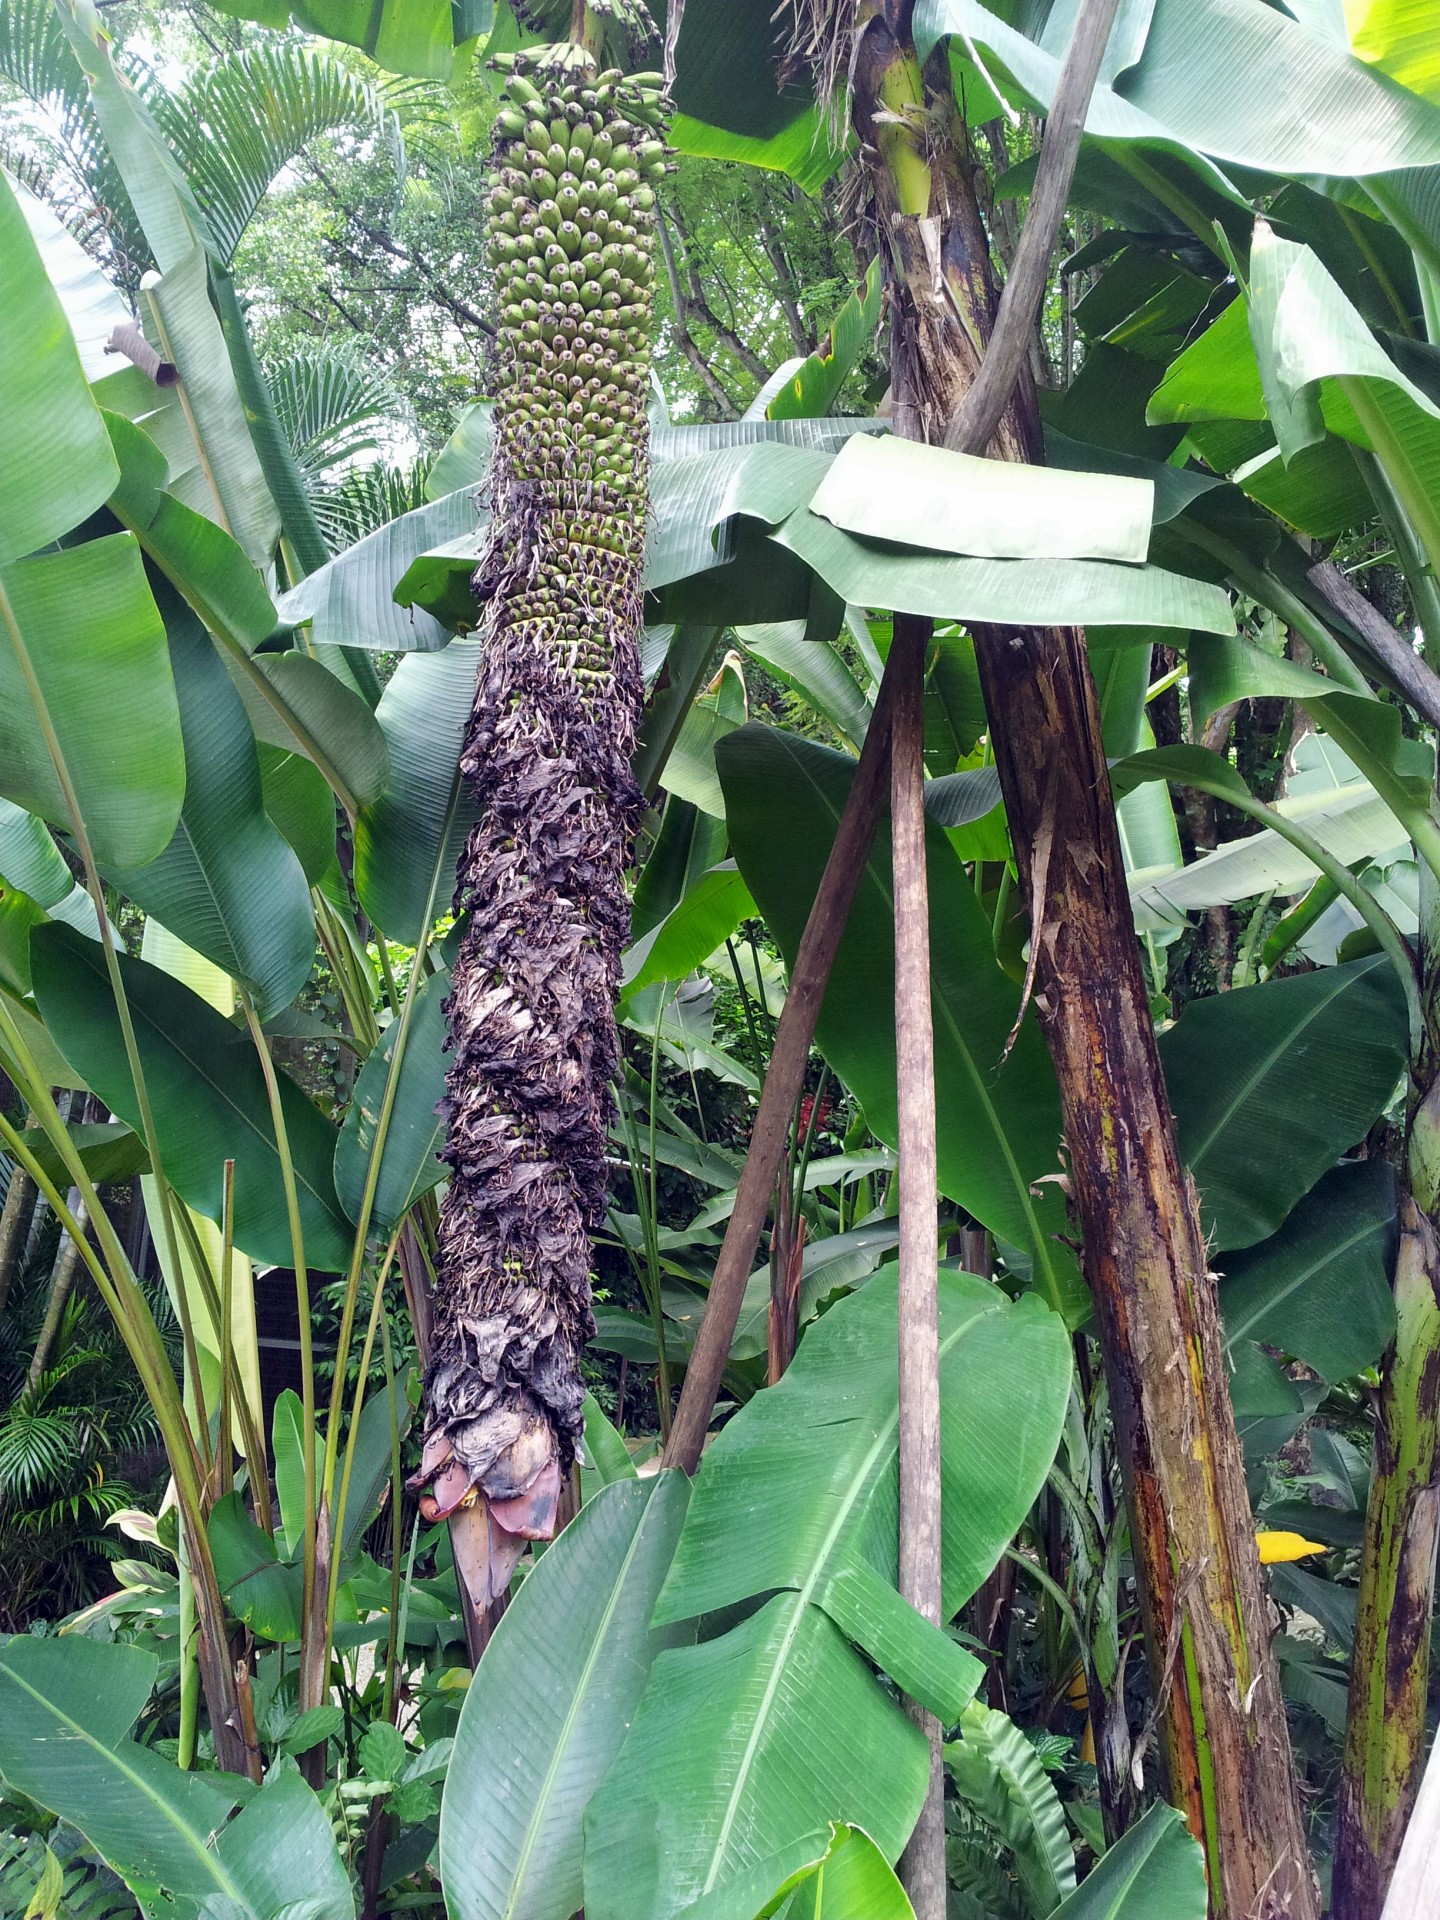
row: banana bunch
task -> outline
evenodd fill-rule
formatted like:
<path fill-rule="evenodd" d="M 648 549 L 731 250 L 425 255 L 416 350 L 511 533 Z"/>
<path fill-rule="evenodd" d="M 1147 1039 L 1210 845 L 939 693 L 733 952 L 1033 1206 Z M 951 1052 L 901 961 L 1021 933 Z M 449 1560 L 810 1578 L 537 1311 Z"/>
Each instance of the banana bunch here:
<path fill-rule="evenodd" d="M 511 427 L 517 466 L 562 459 L 572 479 L 604 483 L 633 501 L 642 478 L 637 471 L 635 431 L 644 421 L 647 394 L 649 326 L 653 290 L 655 186 L 666 168 L 659 76 L 589 71 L 573 58 L 511 69 L 495 128 L 495 168 L 489 179 L 490 250 L 500 298 L 503 376 L 496 428 Z"/>

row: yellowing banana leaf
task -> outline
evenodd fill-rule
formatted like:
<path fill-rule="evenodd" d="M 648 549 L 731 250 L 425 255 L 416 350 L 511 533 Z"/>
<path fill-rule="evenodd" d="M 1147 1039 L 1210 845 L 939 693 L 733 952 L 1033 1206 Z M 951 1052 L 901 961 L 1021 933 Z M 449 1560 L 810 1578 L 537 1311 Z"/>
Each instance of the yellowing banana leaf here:
<path fill-rule="evenodd" d="M 765 416 L 773 420 L 827 415 L 834 409 L 848 374 L 875 340 L 882 309 L 882 283 L 878 255 L 871 265 L 861 286 L 848 298 L 817 350 L 799 363 L 771 397 L 765 409 Z"/>

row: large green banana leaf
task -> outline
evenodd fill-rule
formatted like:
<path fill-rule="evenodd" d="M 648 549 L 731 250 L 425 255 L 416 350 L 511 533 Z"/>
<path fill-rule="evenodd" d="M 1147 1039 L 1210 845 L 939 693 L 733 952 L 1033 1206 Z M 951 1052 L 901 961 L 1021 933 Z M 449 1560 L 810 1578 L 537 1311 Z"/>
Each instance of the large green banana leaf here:
<path fill-rule="evenodd" d="M 319 770 L 337 797 L 353 813 L 374 803 L 386 789 L 389 773 L 389 755 L 385 736 L 367 702 L 316 656 L 298 652 L 256 655 L 236 675 L 258 741 L 286 753 L 300 752 Z"/>
<path fill-rule="evenodd" d="M 224 1161 L 235 1159 L 235 1243 L 255 1259 L 289 1267 L 293 1259 L 282 1176 L 262 1071 L 248 1033 L 237 1029 L 190 989 L 146 962 L 121 957 L 119 963 L 167 1176 L 186 1203 L 212 1221 L 221 1219 Z M 46 1025 L 112 1111 L 138 1129 L 141 1117 L 102 950 L 63 924 L 51 924 L 32 934 L 37 998 Z M 313 1270 L 343 1270 L 349 1259 L 353 1232 L 336 1196 L 333 1177 L 334 1129 L 302 1091 L 281 1072 L 277 1077 L 295 1170 L 307 1262 Z"/>
<path fill-rule="evenodd" d="M 9 801 L 0 798 L 0 881 L 24 893 L 42 909 L 53 908 L 70 894 L 75 881 L 43 821 Z"/>
<path fill-rule="evenodd" d="M 684 1475 L 666 1473 L 645 1482 L 628 1476 L 601 1489 L 539 1560 L 508 1609 L 467 1693 L 446 1778 L 440 1829 L 440 1862 L 451 1920 L 567 1920 L 582 1905 L 582 1814 L 620 1747 L 658 1653 L 694 1638 L 691 1624 L 651 1627 L 651 1615 L 683 1522 L 690 1490 Z"/>
<path fill-rule="evenodd" d="M 1337 1165 L 1323 1176 L 1269 1239 L 1222 1259 L 1221 1303 L 1227 1341 L 1254 1340 L 1296 1355 L 1328 1381 L 1350 1380 L 1378 1360 L 1394 1335 L 1395 1312 L 1390 1283 L 1397 1234 L 1394 1172 L 1384 1161 L 1369 1160 Z"/>
<path fill-rule="evenodd" d="M 69 323 L 85 377 L 92 384 L 116 372 L 114 359 L 104 349 L 115 328 L 134 319 L 131 309 L 47 203 L 6 172 L 4 177 L 13 189 L 41 257 L 46 274 Z"/>
<path fill-rule="evenodd" d="M 1295 847 L 1322 876 L 1333 897 L 1339 895 L 1393 963 L 1413 1038 L 1419 1034 L 1421 1019 L 1412 957 L 1385 902 L 1393 901 L 1402 919 L 1414 922 L 1416 902 L 1396 894 L 1385 872 L 1358 878 L 1300 821 L 1255 799 L 1241 776 L 1225 757 L 1204 747 L 1182 745 L 1138 753 L 1116 766 L 1111 776 L 1118 791 L 1138 781 L 1171 780 L 1217 796 Z M 1341 693 L 1321 705 L 1329 717 L 1343 707 L 1348 739 L 1376 781 L 1384 783 L 1386 805 L 1416 836 L 1423 830 L 1429 840 L 1435 831 L 1428 810 L 1429 755 L 1422 744 L 1400 738 L 1399 710 L 1370 698 Z"/>
<path fill-rule="evenodd" d="M 832 1824 L 825 1850 L 819 1858 L 789 1877 L 760 1911 L 759 1920 L 783 1913 L 785 1920 L 913 1920 L 913 1909 L 898 1878 L 872 1840 L 858 1828 Z"/>
<path fill-rule="evenodd" d="M 61 825 L 71 826 L 68 781 L 101 857 L 139 865 L 155 856 L 174 831 L 184 787 L 184 762 L 175 692 L 161 626 L 134 541 L 121 535 L 65 551 L 40 553 L 99 507 L 114 488 L 118 471 L 103 420 L 87 388 L 74 340 L 33 238 L 8 182 L 0 179 L 0 245 L 7 267 L 0 284 L 0 398 L 7 422 L 7 452 L 0 481 L 0 791 L 24 808 Z"/>
<path fill-rule="evenodd" d="M 728 839 L 723 821 L 674 796 L 666 796 L 659 830 L 638 878 L 632 901 L 632 952 L 686 897 L 724 856 Z"/>
<path fill-rule="evenodd" d="M 829 453 L 816 446 L 781 440 L 778 427 L 764 433 L 764 423 L 739 423 L 753 431 L 741 439 L 739 429 L 731 444 L 672 455 L 657 445 L 652 462 L 651 493 L 653 528 L 646 551 L 646 586 L 652 591 L 717 565 L 727 557 L 728 547 L 716 537 L 737 513 L 772 525 L 811 497 L 831 465 Z M 673 442 L 688 431 L 679 428 L 666 437 Z M 851 423 L 834 422 L 834 430 Z"/>
<path fill-rule="evenodd" d="M 492 400 L 480 400 L 472 403 L 461 412 L 448 440 L 429 466 L 424 483 L 424 494 L 427 501 L 435 501 L 464 487 L 479 485 L 488 470 L 494 441 Z"/>
<path fill-rule="evenodd" d="M 141 867 L 104 869 L 125 896 L 250 991 L 262 1021 L 290 1004 L 310 973 L 315 951 L 315 923 L 307 881 L 297 856 L 266 813 L 255 744 L 244 705 L 210 640 L 184 601 L 163 584 L 157 586 L 158 603 L 167 626 L 186 757 L 185 798 L 175 835 L 155 859 Z"/>
<path fill-rule="evenodd" d="M 892 1579 L 895 1553 L 896 1390 L 893 1276 L 882 1275 L 820 1317 L 780 1387 L 751 1401 L 710 1446 L 673 1567 L 655 1614 L 659 1621 L 705 1614 L 779 1587 L 804 1592 L 828 1607 L 830 1586 L 841 1569 L 861 1565 Z M 1012 1534 L 1004 1530 L 1014 1511 L 1024 1513 L 1052 1458 L 1065 1403 L 1064 1323 L 1034 1298 L 1011 1304 L 1001 1290 L 967 1275 L 941 1271 L 942 1476 L 944 1491 L 944 1611 L 948 1619 L 980 1584 Z"/>
<path fill-rule="evenodd" d="M 0 175 L 0 253 L 7 264 L 0 285 L 0 390 L 6 414 L 6 457 L 0 472 L 0 565 L 15 560 L 56 540 L 102 505 L 116 482 L 116 465 L 59 300 L 48 278 L 42 257 L 6 175 Z"/>
<path fill-rule="evenodd" d="M 1440 110 L 1355 58 L 1345 46 L 1258 0 L 1156 0 L 1153 8 L 1124 9 L 1086 116 L 1087 134 L 1107 142 L 1165 142 L 1236 165 L 1279 173 L 1361 175 L 1440 163 Z M 1010 80 L 1016 99 L 1045 108 L 1053 97 L 1073 15 L 1069 9 L 1052 9 L 1037 42 L 976 0 L 916 0 L 913 34 L 923 58 L 941 37 L 956 36 L 956 52 L 973 51 L 993 78 Z"/>
<path fill-rule="evenodd" d="M 381 67 L 391 72 L 436 80 L 451 79 L 457 48 L 492 27 L 496 0 L 387 0 L 289 0 L 218 0 L 220 11 L 282 30 L 292 21 L 303 30 L 362 49 Z"/>
<path fill-rule="evenodd" d="M 1160 1053 L 1178 1125 L 1181 1150 L 1200 1191 L 1202 1220 L 1213 1245 L 1226 1249 L 1251 1246 L 1275 1231 L 1293 1207 L 1346 1150 L 1362 1138 L 1397 1090 L 1409 1053 L 1404 994 L 1389 956 L 1382 955 L 1193 1001 L 1160 1040 Z"/>
<path fill-rule="evenodd" d="M 157 1661 L 141 1648 L 96 1642 L 77 1634 L 60 1639 L 14 1636 L 0 1650 L 0 1773 L 11 1788 L 32 1798 L 74 1826 L 134 1891 L 147 1911 L 198 1920 L 203 1909 L 244 1920 L 269 1920 L 291 1908 L 337 1920 L 352 1920 L 355 1903 L 326 1813 L 297 1773 L 282 1773 L 226 1822 L 247 1784 L 223 1773 L 185 1772 L 126 1736 L 156 1683 Z"/>
<path fill-rule="evenodd" d="M 364 912 L 392 938 L 414 945 L 423 929 L 449 909 L 457 861 L 476 816 L 473 798 L 459 771 L 460 749 L 473 701 L 480 642 L 456 640 L 440 653 L 407 655 L 388 683 L 375 714 L 388 748 L 390 772 L 385 790 L 358 814 L 355 827 L 355 887 Z"/>
<path fill-rule="evenodd" d="M 1440 104 L 1440 37 L 1435 33 L 1436 20 L 1429 0 L 1349 0 L 1344 11 L 1350 46 L 1357 56 L 1410 90 Z"/>
<path fill-rule="evenodd" d="M 1204 1920 L 1209 1907 L 1203 1854 L 1177 1810 L 1161 1802 L 1154 1806 L 1104 1855 L 1081 1886 L 1057 1908 L 1051 1920 Z"/>
<path fill-rule="evenodd" d="M 0 792 L 62 828 L 73 824 L 63 778 L 73 794 L 96 856 L 101 862 L 136 867 L 154 858 L 170 840 L 179 818 L 185 780 L 184 755 L 176 693 L 163 625 L 146 579 L 140 549 L 130 534 L 116 534 L 0 566 Z"/>
<path fill-rule="evenodd" d="M 148 558 L 201 621 L 222 650 L 258 740 L 287 752 L 299 750 L 317 766 L 343 803 L 351 812 L 380 794 L 389 768 L 384 738 L 366 702 L 314 656 L 259 654 L 258 649 L 274 630 L 277 615 L 263 580 L 226 528 L 184 502 L 172 488 L 167 459 L 148 433 L 123 416 L 105 409 L 103 415 L 120 468 L 120 479 L 107 504 L 116 517 L 135 534 Z"/>
<path fill-rule="evenodd" d="M 1156 490 L 1150 481 L 1126 476 L 997 462 L 886 434 L 853 437 L 835 456 L 809 501 L 811 511 L 845 531 L 912 547 L 990 559 L 1096 559 L 1141 564 L 1147 556 Z"/>
<path fill-rule="evenodd" d="M 258 753 L 265 812 L 295 852 L 310 887 L 327 885 L 337 868 L 335 794 L 317 767 L 304 755 L 261 742 Z M 319 673 L 352 698 L 370 720 L 370 710 L 319 663 L 313 662 Z M 309 656 L 284 656 L 288 658 L 308 660 Z"/>
<path fill-rule="evenodd" d="M 195 196 L 138 93 L 116 70 L 111 44 L 85 0 L 57 0 L 61 23 L 84 70 L 106 145 L 144 230 L 157 268 L 142 288 L 142 306 L 162 357 L 178 367 L 186 391 L 186 417 L 195 436 L 197 461 L 211 501 L 201 509 L 226 523 L 256 567 L 268 566 L 280 528 L 279 515 L 260 466 L 218 318 L 210 299 L 208 252 L 215 245 Z"/>
<path fill-rule="evenodd" d="M 1415 528 L 1433 556 L 1440 554 L 1440 407 L 1394 363 L 1315 253 L 1279 237 L 1261 222 L 1251 251 L 1250 319 L 1269 416 L 1287 463 L 1320 441 L 1327 429 L 1376 453 Z"/>
<path fill-rule="evenodd" d="M 444 646 L 448 631 L 419 604 L 399 606 L 394 598 L 398 582 L 410 576 L 416 562 L 433 550 L 446 551 L 458 542 L 467 542 L 468 564 L 455 566 L 467 583 L 475 566 L 484 522 L 473 485 L 462 485 L 451 493 L 384 524 L 281 596 L 278 611 L 283 622 L 309 626 L 311 644 L 360 646 L 402 652 L 432 650 Z"/>
<path fill-rule="evenodd" d="M 1084 1312 L 1084 1289 L 1063 1238 L 1068 1231 L 1063 1198 L 1054 1182 L 1034 1185 L 1057 1169 L 1061 1119 L 1053 1074 L 1038 1027 L 1026 1020 L 1003 1067 L 1002 1056 L 1020 1005 L 1020 990 L 995 960 L 992 932 L 958 857 L 939 826 L 927 831 L 941 1189 L 1031 1258 L 1036 1288 L 1069 1315 Z M 794 735 L 750 725 L 730 735 L 717 751 L 730 831 L 741 873 L 788 960 L 793 959 L 844 805 L 855 762 Z M 816 1030 L 818 1044 L 863 1105 L 871 1129 L 893 1146 L 897 1137 L 893 1005 L 893 907 L 888 835 L 876 836 L 839 949 Z"/>
<path fill-rule="evenodd" d="M 805 637 L 804 623 L 798 622 L 748 626 L 736 630 L 736 640 L 772 677 L 802 696 L 806 703 L 858 751 L 868 730 L 874 687 L 866 688 L 837 645 Z"/>
<path fill-rule="evenodd" d="M 879 543 L 845 532 L 801 506 L 774 530 L 774 542 L 804 562 L 845 603 L 947 620 L 1034 625 L 1091 623 L 1095 625 L 1188 628 L 1220 633 L 1234 631 L 1229 596 L 1209 583 L 1159 568 L 1080 558 L 1024 560 L 968 557 Z M 1024 547 L 1029 516 L 1016 514 L 1014 545 Z"/>
<path fill-rule="evenodd" d="M 779 1387 L 750 1401 L 710 1447 L 654 1618 L 669 1623 L 717 1612 L 773 1595 L 727 1631 L 658 1659 L 624 1748 L 586 1815 L 585 1908 L 597 1920 L 655 1920 L 707 1899 L 704 1914 L 750 1918 L 766 1892 L 816 1856 L 815 1837 L 834 1819 L 860 1825 L 892 1860 L 908 1836 L 927 1776 L 923 1743 L 856 1656 L 852 1641 L 952 1722 L 977 1676 L 959 1654 L 895 1595 L 897 1431 L 894 1280 L 879 1277 L 820 1318 Z M 971 1276 L 939 1276 L 946 1617 L 983 1579 L 1041 1485 L 1057 1442 L 1069 1382 L 1064 1324 L 1034 1300 L 1011 1305 L 997 1289 Z"/>
<path fill-rule="evenodd" d="M 953 475 L 971 471 L 961 456 L 930 450 L 943 470 L 939 482 L 930 474 L 916 513 L 904 512 L 918 551 L 899 551 L 834 526 L 805 504 L 833 489 L 847 522 L 866 516 L 860 504 L 875 492 L 863 473 L 849 486 L 844 462 L 895 457 L 864 452 L 880 423 L 869 419 L 803 419 L 664 429 L 654 435 L 651 476 L 652 524 L 646 583 L 652 593 L 687 583 L 700 594 L 694 617 L 706 613 L 708 576 L 727 574 L 738 557 L 776 571 L 803 561 L 841 600 L 944 617 L 1045 622 L 1063 620 L 1227 632 L 1234 628 L 1227 597 L 1215 586 L 1154 567 L 1081 557 L 1097 544 L 1094 521 L 1056 515 L 1045 506 L 1057 489 L 1075 500 L 1124 498 L 1124 551 L 1131 559 L 1144 557 L 1140 512 L 1148 529 L 1152 490 L 1135 478 L 1018 469 L 1008 492 L 957 490 Z M 438 643 L 434 617 L 452 627 L 474 620 L 468 584 L 483 537 L 470 487 L 465 486 L 391 523 L 307 579 L 280 601 L 283 618 L 311 624 L 312 640 L 404 648 Z M 715 602 L 708 615 L 752 621 L 789 616 L 788 606 L 771 615 Z M 1050 529 L 1041 561 L 974 556 L 1034 554 L 1038 515 Z M 477 462 L 487 453 L 483 434 L 473 448 Z M 773 526 L 776 553 L 760 528 Z"/>
<path fill-rule="evenodd" d="M 657 981 L 676 981 L 694 971 L 734 934 L 742 921 L 755 917 L 756 906 L 734 862 L 729 860 L 704 873 L 686 892 L 674 909 L 626 952 L 623 990 L 628 996 Z"/>
<path fill-rule="evenodd" d="M 742 421 L 654 430 L 651 443 L 651 513 L 646 569 L 647 585 L 653 593 L 722 565 L 736 556 L 738 534 L 727 530 L 737 514 L 765 523 L 777 520 L 808 498 L 826 469 L 827 457 L 854 435 L 878 432 L 882 423 L 871 417 Z M 431 471 L 453 485 L 471 509 L 443 545 L 439 519 L 424 519 L 425 508 L 392 524 L 416 529 L 401 536 L 408 565 L 375 579 L 358 578 L 360 563 L 343 554 L 324 572 L 345 578 L 333 588 L 308 584 L 281 604 L 294 617 L 328 619 L 332 593 L 358 617 L 378 593 L 392 593 L 403 607 L 420 608 L 450 626 L 473 623 L 474 611 L 468 583 L 484 540 L 484 527 L 476 520 L 474 489 L 486 475 L 492 443 L 487 418 L 466 414 Z"/>

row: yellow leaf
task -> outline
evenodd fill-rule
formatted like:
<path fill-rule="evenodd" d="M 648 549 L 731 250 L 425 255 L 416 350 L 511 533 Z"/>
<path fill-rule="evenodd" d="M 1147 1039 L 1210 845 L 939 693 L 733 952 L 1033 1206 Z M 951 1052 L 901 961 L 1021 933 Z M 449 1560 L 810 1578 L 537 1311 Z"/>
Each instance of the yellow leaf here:
<path fill-rule="evenodd" d="M 47 1846 L 45 1850 L 45 1864 L 41 1876 L 25 1912 L 25 1920 L 54 1920 L 63 1894 L 63 1878 L 60 1863 Z"/>
<path fill-rule="evenodd" d="M 1325 1545 L 1308 1540 L 1298 1533 L 1281 1530 L 1270 1531 L 1262 1530 L 1256 1536 L 1261 1565 L 1281 1564 L 1297 1561 L 1314 1554 L 1326 1553 L 1328 1549 Z"/>

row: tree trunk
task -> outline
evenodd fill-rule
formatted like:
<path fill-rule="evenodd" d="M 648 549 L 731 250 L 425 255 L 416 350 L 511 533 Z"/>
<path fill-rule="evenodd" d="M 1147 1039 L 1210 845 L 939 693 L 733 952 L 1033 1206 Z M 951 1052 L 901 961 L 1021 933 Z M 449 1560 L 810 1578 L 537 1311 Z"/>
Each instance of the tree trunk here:
<path fill-rule="evenodd" d="M 501 312 L 491 529 L 474 584 L 484 610 L 484 652 L 461 763 L 480 810 L 459 867 L 455 907 L 468 914 L 448 1006 L 454 1063 L 447 1078 L 449 1186 L 442 1209 L 421 1473 L 423 1514 L 452 1517 L 457 1567 L 478 1610 L 504 1592 L 527 1538 L 548 1538 L 582 1425 L 581 1351 L 592 1330 L 589 1234 L 604 1217 L 607 1138 L 619 1052 L 613 1005 L 630 917 L 623 878 L 638 801 L 629 770 L 643 692 L 639 661 L 645 527 L 649 321 L 654 233 L 652 181 L 663 168 L 654 92 L 595 71 L 577 46 L 560 57 L 518 56 L 498 115 L 489 214 Z"/>
<path fill-rule="evenodd" d="M 698 1464 L 728 1358 L 754 1257 L 784 1153 L 829 975 L 868 855 L 889 783 L 893 671 L 887 665 L 850 790 L 796 956 L 737 1192 L 662 1462 L 692 1474 Z"/>
<path fill-rule="evenodd" d="M 81 1264 L 80 1243 L 67 1231 L 63 1231 L 53 1264 L 45 1312 L 28 1368 L 25 1386 L 26 1394 L 33 1393 L 41 1380 L 57 1339 L 66 1306 Z M 86 1227 L 87 1215 L 77 1188 L 70 1188 L 66 1203 L 82 1233 Z"/>
<path fill-rule="evenodd" d="M 1416 1799 L 1425 1749 L 1430 1630 L 1434 1597 L 1440 1440 L 1440 1253 L 1434 1225 L 1407 1195 L 1401 1202 L 1401 1238 L 1395 1280 L 1397 1339 L 1385 1361 L 1374 1430 L 1374 1458 L 1364 1537 L 1333 1875 L 1333 1910 L 1345 1920 L 1378 1920 Z"/>
<path fill-rule="evenodd" d="M 1071 629 L 982 628 L 975 635 L 993 747 L 1031 914 L 1038 1010 L 1059 1078 L 1072 1200 L 1080 1222 L 1117 1431 L 1171 1795 L 1205 1849 L 1214 1912 L 1231 1920 L 1311 1920 L 1318 1910 L 1306 1854 L 1240 1453 L 1229 1402 L 1213 1280 L 1208 1273 L 1193 1190 L 1181 1169 L 1136 943 L 1093 689 L 1081 633 Z M 895 328 L 914 369 L 906 383 L 922 437 L 940 441 L 973 382 L 996 315 L 987 244 L 971 184 L 971 162 L 943 66 L 931 90 L 914 58 L 908 0 L 891 0 L 866 25 L 852 69 L 856 117 L 890 258 Z M 1000 457 L 1034 461 L 1044 453 L 1032 390 L 1025 375 L 990 447 Z"/>
<path fill-rule="evenodd" d="M 1436 1920 L 1436 1890 L 1440 1885 L 1440 1743 L 1433 1750 L 1418 1792 L 1414 1810 L 1403 1841 L 1383 1913 L 1383 1920 Z"/>
<path fill-rule="evenodd" d="M 898 1587 L 903 1598 L 936 1627 L 943 1626 L 939 1353 L 937 1292 L 938 1210 L 935 1089 L 924 802 L 924 683 L 930 622 L 897 616 L 890 650 L 895 677 L 891 802 L 895 920 L 895 1022 L 897 1067 L 899 1223 L 898 1331 Z M 910 1700 L 906 1709 L 929 1743 L 930 1774 L 927 1795 L 899 1868 L 917 1920 L 945 1920 L 946 1882 L 942 1730 L 934 1714 Z"/>
<path fill-rule="evenodd" d="M 1440 972 L 1440 882 L 1422 861 L 1419 942 L 1422 1028 L 1412 1047 L 1405 1176 L 1394 1287 L 1397 1334 L 1382 1363 L 1375 1417 L 1370 1488 L 1363 1541 L 1333 1872 L 1333 1910 L 1347 1920 L 1374 1920 L 1397 1904 L 1407 1915 L 1419 1880 L 1396 1866 L 1416 1811 L 1425 1751 L 1437 1537 L 1440 1527 Z M 1325 562 L 1310 571 L 1310 582 L 1362 635 L 1389 678 L 1425 718 L 1440 714 L 1440 680 L 1333 564 Z M 1376 499 L 1418 609 L 1434 602 L 1423 551 L 1376 468 L 1371 473 Z"/>
<path fill-rule="evenodd" d="M 37 1189 L 29 1174 L 18 1164 L 12 1170 L 4 1207 L 0 1214 L 0 1317 L 3 1317 L 14 1277 L 19 1268 L 26 1241 Z"/>
<path fill-rule="evenodd" d="M 1379 1920 L 1415 1801 L 1425 1754 L 1426 1716 L 1440 1495 L 1440 1133 L 1440 1057 L 1427 1037 L 1414 1061 L 1407 1147 L 1407 1192 L 1402 1190 L 1395 1280 L 1396 1336 L 1384 1360 L 1375 1416 L 1371 1480 L 1363 1543 L 1333 1873 L 1333 1909 L 1346 1920 Z M 1440 997 L 1440 911 L 1435 882 L 1422 867 L 1423 1008 L 1432 1027 Z"/>

